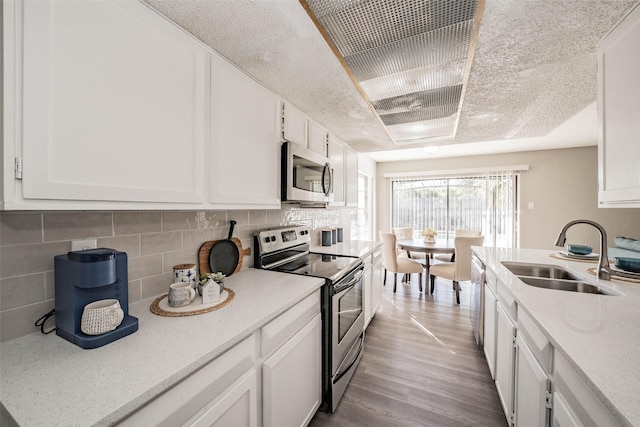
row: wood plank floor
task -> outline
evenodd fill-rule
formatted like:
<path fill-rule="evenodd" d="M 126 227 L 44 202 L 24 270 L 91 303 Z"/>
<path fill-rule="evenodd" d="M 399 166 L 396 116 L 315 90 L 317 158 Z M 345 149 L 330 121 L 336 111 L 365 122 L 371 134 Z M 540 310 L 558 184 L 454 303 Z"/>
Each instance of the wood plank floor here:
<path fill-rule="evenodd" d="M 393 294 L 392 274 L 389 274 L 387 285 L 383 287 L 382 304 L 367 329 L 364 355 L 335 413 L 330 415 L 319 411 L 310 422 L 311 427 L 336 426 L 381 427 L 400 426 L 507 426 L 493 381 L 490 375 L 482 349 L 475 344 L 469 319 L 469 282 L 462 283 L 461 304 L 457 306 L 450 282 L 437 280 L 434 296 L 419 293 L 416 274 L 411 285 L 398 283 L 397 293 Z"/>

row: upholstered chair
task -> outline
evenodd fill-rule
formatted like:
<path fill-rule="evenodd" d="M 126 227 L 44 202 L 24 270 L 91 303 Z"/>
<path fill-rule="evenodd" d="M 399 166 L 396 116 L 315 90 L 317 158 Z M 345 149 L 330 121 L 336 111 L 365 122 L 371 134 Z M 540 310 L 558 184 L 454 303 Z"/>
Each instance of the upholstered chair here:
<path fill-rule="evenodd" d="M 393 292 L 396 293 L 398 273 L 407 274 L 418 273 L 419 277 L 419 289 L 422 293 L 422 279 L 423 265 L 419 262 L 406 257 L 398 256 L 396 249 L 396 236 L 392 233 L 388 233 L 380 232 L 380 238 L 383 244 L 382 251 L 382 262 L 384 269 L 384 274 L 383 283 L 386 283 L 387 270 L 388 271 L 394 274 L 394 287 Z"/>
<path fill-rule="evenodd" d="M 459 294 L 460 288 L 459 281 L 466 281 L 471 279 L 471 265 L 472 257 L 471 246 L 482 246 L 484 240 L 484 236 L 477 236 L 473 237 L 454 237 L 455 255 L 455 261 L 435 264 L 429 267 L 431 292 L 433 294 L 435 286 L 435 278 L 439 277 L 453 281 L 453 288 L 455 292 L 457 305 L 461 303 Z"/>

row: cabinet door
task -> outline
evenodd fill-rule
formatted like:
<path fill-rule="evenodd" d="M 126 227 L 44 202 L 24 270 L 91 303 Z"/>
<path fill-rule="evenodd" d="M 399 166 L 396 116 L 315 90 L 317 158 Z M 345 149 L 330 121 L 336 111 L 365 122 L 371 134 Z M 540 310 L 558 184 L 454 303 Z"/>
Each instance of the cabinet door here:
<path fill-rule="evenodd" d="M 203 152 L 205 141 L 208 70 L 207 52 L 201 44 L 141 2 L 116 1 L 24 1 L 23 146 L 23 198 L 28 199 L 157 202 L 203 202 Z"/>
<path fill-rule="evenodd" d="M 204 427 L 225 427 L 229 426 L 240 427 L 257 427 L 257 379 L 256 370 L 252 369 L 233 387 L 220 398 L 218 398 L 205 408 L 191 420 L 184 424 L 185 426 Z"/>
<path fill-rule="evenodd" d="M 263 366 L 263 426 L 268 427 L 291 426 L 302 426 L 308 424 L 320 405 L 322 389 L 321 379 L 322 373 L 322 356 L 321 315 L 318 314 L 301 330 L 270 357 L 266 360 Z"/>
<path fill-rule="evenodd" d="M 327 156 L 327 134 L 326 130 L 314 122 L 309 120 L 308 127 L 308 148 L 313 151 L 318 153 L 324 156 Z"/>
<path fill-rule="evenodd" d="M 307 147 L 307 119 L 299 110 L 284 102 L 282 111 L 283 129 L 283 136 L 285 140 Z"/>
<path fill-rule="evenodd" d="M 522 337 L 519 334 L 516 339 L 517 346 L 516 349 L 517 358 L 516 365 L 516 376 L 515 381 L 516 385 L 515 396 L 515 425 L 519 427 L 544 427 L 548 425 L 548 418 L 547 399 L 549 395 L 550 387 L 550 382 L 545 372 L 540 365 Z"/>
<path fill-rule="evenodd" d="M 368 325 L 368 324 L 372 317 L 372 290 L 373 272 L 370 260 L 371 259 L 370 255 L 365 263 L 365 271 L 363 277 L 363 309 L 364 313 L 365 329 Z"/>
<path fill-rule="evenodd" d="M 345 171 L 344 176 L 345 184 L 345 204 L 349 207 L 358 207 L 358 153 L 347 147 L 345 147 Z"/>
<path fill-rule="evenodd" d="M 599 206 L 616 207 L 640 207 L 640 173 L 637 168 L 640 163 L 640 146 L 637 137 L 640 132 L 640 122 L 637 115 L 640 110 L 640 85 L 637 80 L 640 73 L 640 56 L 632 53 L 637 51 L 637 47 L 640 42 L 640 7 L 636 7 L 602 42 L 598 52 L 599 65 L 598 70 L 598 106 L 600 134 L 599 139 Z"/>
<path fill-rule="evenodd" d="M 329 205 L 336 206 L 345 206 L 345 176 L 344 172 L 345 168 L 344 147 L 340 141 L 330 134 L 328 146 L 330 163 L 333 169 L 334 174 L 333 185 L 333 201 Z"/>
<path fill-rule="evenodd" d="M 373 256 L 372 276 L 371 283 L 371 317 L 374 317 L 379 306 L 381 302 L 382 286 L 382 267 L 381 256 L 380 251 Z"/>
<path fill-rule="evenodd" d="M 514 372 L 514 364 L 515 352 L 514 341 L 516 330 L 514 324 L 500 303 L 497 303 L 496 352 L 496 371 L 495 376 L 496 386 L 503 409 L 508 420 L 512 420 L 513 408 Z M 510 425 L 513 423 L 509 421 Z"/>
<path fill-rule="evenodd" d="M 279 99 L 265 88 L 231 64 L 212 54 L 211 79 L 211 122 L 210 155 L 207 165 L 210 175 L 210 202 L 217 205 L 224 205 L 231 208 L 256 207 L 280 208 L 280 140 L 278 136 L 278 119 Z"/>
<path fill-rule="evenodd" d="M 496 310 L 497 298 L 486 283 L 484 286 L 484 342 L 483 347 L 488 366 L 490 371 L 491 377 L 495 379 L 495 367 L 496 345 Z"/>
<path fill-rule="evenodd" d="M 555 392 L 553 400 L 553 414 L 552 418 L 553 420 L 552 427 L 583 427 L 577 420 L 563 397 L 561 393 Z"/>

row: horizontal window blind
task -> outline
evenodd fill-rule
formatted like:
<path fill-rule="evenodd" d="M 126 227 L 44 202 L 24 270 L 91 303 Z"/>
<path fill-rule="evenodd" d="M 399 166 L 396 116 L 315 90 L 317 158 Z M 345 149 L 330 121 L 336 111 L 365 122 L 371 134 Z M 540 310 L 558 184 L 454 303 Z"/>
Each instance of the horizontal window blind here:
<path fill-rule="evenodd" d="M 485 246 L 506 247 L 515 247 L 517 243 L 517 198 L 518 172 L 513 170 L 497 170 L 486 172 L 450 175 L 391 176 L 387 177 L 390 185 L 391 197 L 391 213 L 392 227 L 414 227 L 415 238 L 420 238 L 420 229 L 431 228 L 438 232 L 438 238 L 452 239 L 456 229 L 481 231 L 485 238 Z"/>

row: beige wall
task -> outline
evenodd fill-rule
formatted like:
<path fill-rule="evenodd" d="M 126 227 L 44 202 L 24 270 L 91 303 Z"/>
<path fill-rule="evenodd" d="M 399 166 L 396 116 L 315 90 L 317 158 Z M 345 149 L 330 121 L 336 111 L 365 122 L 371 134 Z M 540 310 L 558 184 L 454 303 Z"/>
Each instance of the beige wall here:
<path fill-rule="evenodd" d="M 521 173 L 520 229 L 520 247 L 527 248 L 554 249 L 553 244 L 558 233 L 564 224 L 575 219 L 588 219 L 599 223 L 605 227 L 608 235 L 608 243 L 611 247 L 615 236 L 625 236 L 640 239 L 640 209 L 606 209 L 597 207 L 597 147 L 584 147 L 570 149 L 552 150 L 440 159 L 377 163 L 378 230 L 387 230 L 389 226 L 387 185 L 384 177 L 384 173 L 448 170 L 470 168 L 502 166 L 528 164 L 530 169 Z M 568 230 L 567 243 L 583 243 L 598 247 L 598 233 L 593 227 L 582 225 L 577 225 Z M 528 202 L 534 202 L 535 209 L 528 209 Z"/>
<path fill-rule="evenodd" d="M 234 236 L 240 239 L 244 248 L 253 246 L 253 231 L 269 227 L 290 224 L 303 224 L 310 227 L 312 240 L 319 243 L 319 228 L 336 225 L 344 227 L 346 236 L 350 236 L 351 219 L 355 211 L 351 209 L 303 209 L 287 207 L 281 210 L 191 211 L 112 212 L 108 211 L 82 212 L 0 212 L 0 342 L 36 332 L 34 321 L 54 307 L 54 256 L 67 253 L 71 248 L 71 240 L 97 239 L 98 247 L 106 247 L 126 252 L 128 256 L 129 300 L 133 302 L 164 293 L 172 282 L 172 266 L 183 263 L 197 263 L 198 248 L 206 241 L 227 237 L 229 220 L 237 220 Z M 243 269 L 253 266 L 253 255 L 243 259 Z"/>

